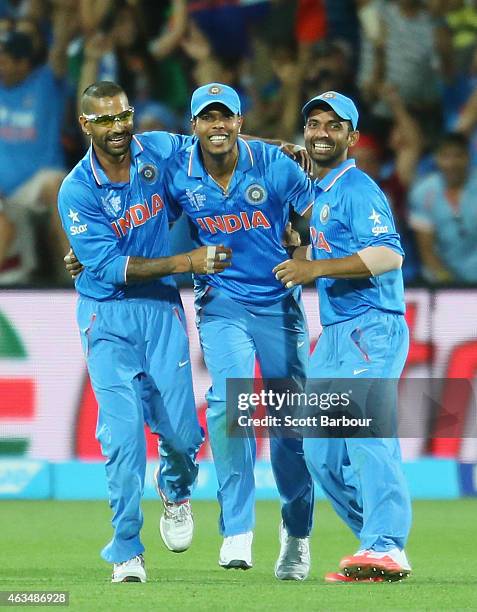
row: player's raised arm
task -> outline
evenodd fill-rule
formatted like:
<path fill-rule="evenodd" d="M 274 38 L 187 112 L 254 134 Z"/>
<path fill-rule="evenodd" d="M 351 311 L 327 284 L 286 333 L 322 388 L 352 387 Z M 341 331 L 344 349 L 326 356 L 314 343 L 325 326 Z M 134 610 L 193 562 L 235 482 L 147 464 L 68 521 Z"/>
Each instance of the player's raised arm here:
<path fill-rule="evenodd" d="M 273 179 L 270 181 L 279 197 L 280 201 L 293 207 L 298 214 L 307 218 L 311 213 L 315 197 L 314 187 L 312 181 L 302 169 L 288 157 L 275 149 L 268 150 L 268 162 L 270 175 Z"/>
<path fill-rule="evenodd" d="M 309 176 L 313 176 L 313 161 L 306 150 L 306 148 L 297 144 L 278 139 L 272 139 L 264 138 L 248 134 L 242 134 L 241 136 L 245 141 L 257 140 L 279 148 L 284 154 L 296 162 Z"/>

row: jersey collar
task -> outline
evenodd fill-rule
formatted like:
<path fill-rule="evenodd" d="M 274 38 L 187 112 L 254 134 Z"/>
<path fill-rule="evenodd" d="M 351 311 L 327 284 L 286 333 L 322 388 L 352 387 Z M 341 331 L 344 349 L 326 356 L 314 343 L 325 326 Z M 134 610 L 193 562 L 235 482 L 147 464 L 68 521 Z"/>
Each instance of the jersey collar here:
<path fill-rule="evenodd" d="M 330 190 L 335 184 L 345 173 L 351 169 L 356 167 L 356 163 L 354 159 L 348 159 L 343 162 L 336 168 L 331 171 L 321 180 L 317 184 L 320 189 L 326 192 Z"/>
<path fill-rule="evenodd" d="M 204 167 L 200 150 L 200 144 L 198 140 L 190 148 L 187 173 L 189 177 L 194 177 L 201 178 L 207 175 L 207 172 Z M 236 169 L 242 172 L 246 172 L 254 166 L 255 162 L 252 150 L 248 143 L 240 137 L 237 141 L 239 151 L 239 155 Z"/>
<path fill-rule="evenodd" d="M 88 153 L 91 170 L 97 185 L 100 186 L 111 184 L 111 182 L 103 170 L 91 144 Z M 136 157 L 141 154 L 145 149 L 137 137 L 133 135 L 130 146 L 132 157 Z"/>

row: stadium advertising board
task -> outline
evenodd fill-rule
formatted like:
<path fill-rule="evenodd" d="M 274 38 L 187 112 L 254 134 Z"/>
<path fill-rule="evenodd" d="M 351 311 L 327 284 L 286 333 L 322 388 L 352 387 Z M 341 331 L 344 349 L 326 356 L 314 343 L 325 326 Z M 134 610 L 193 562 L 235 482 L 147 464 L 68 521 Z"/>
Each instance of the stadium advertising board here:
<path fill-rule="evenodd" d="M 101 461 L 100 448 L 94 437 L 96 418 L 96 405 L 87 374 L 75 321 L 75 294 L 70 291 L 4 291 L 0 297 L 0 455 L 5 460 L 25 459 L 42 462 Z M 475 379 L 477 370 L 477 290 L 440 291 L 433 293 L 423 289 L 407 291 L 407 317 L 411 332 L 411 345 L 404 378 L 462 378 Z M 456 459 L 464 463 L 477 463 L 476 420 L 468 414 L 467 398 L 461 398 L 458 403 L 444 384 L 440 404 L 428 418 L 418 422 L 413 437 L 402 440 L 405 460 L 413 460 L 423 455 Z M 182 294 L 188 323 L 195 392 L 201 423 L 205 426 L 205 394 L 210 382 L 202 357 L 195 328 L 192 292 L 186 289 Z M 462 438 L 435 438 L 442 410 L 444 417 L 456 413 L 463 425 Z M 304 296 L 312 344 L 316 343 L 320 329 L 315 292 L 309 291 Z M 266 461 L 268 457 L 268 443 L 266 439 L 258 439 L 258 457 Z M 148 457 L 153 460 L 157 458 L 155 438 L 148 433 Z M 475 479 L 464 468 L 466 490 L 472 493 Z M 206 443 L 201 451 L 201 460 L 210 459 L 210 448 Z M 416 406 L 404 403 L 404 409 L 412 412 Z"/>

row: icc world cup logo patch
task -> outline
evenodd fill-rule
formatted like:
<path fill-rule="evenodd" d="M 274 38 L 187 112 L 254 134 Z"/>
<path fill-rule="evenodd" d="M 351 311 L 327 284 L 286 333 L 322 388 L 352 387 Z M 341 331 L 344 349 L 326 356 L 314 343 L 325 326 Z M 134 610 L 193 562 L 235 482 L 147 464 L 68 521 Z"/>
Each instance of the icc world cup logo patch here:
<path fill-rule="evenodd" d="M 264 187 L 259 184 L 253 184 L 246 189 L 245 197 L 248 203 L 254 205 L 259 205 L 264 202 L 267 198 L 267 192 Z"/>
<path fill-rule="evenodd" d="M 152 164 L 145 164 L 140 170 L 140 174 L 144 181 L 148 183 L 153 183 L 156 181 L 157 175 L 158 172 L 156 167 Z"/>
<path fill-rule="evenodd" d="M 322 208 L 320 212 L 320 223 L 325 224 L 329 221 L 330 217 L 330 208 L 328 204 L 325 204 Z"/>

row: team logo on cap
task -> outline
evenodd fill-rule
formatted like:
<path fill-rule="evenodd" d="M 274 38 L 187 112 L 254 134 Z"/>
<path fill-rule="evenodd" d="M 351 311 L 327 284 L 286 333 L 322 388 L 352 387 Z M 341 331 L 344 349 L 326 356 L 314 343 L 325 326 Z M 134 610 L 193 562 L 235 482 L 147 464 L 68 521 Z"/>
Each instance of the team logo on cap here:
<path fill-rule="evenodd" d="M 208 90 L 208 93 L 213 95 L 217 95 L 221 93 L 222 89 L 222 88 L 216 85 L 212 85 Z"/>
<path fill-rule="evenodd" d="M 327 92 L 319 96 L 322 98 L 331 99 L 336 97 L 335 93 L 333 92 Z"/>
<path fill-rule="evenodd" d="M 320 212 L 320 223 L 325 224 L 329 221 L 330 217 L 330 208 L 328 204 L 325 204 L 322 208 Z"/>
<path fill-rule="evenodd" d="M 140 170 L 140 174 L 144 181 L 148 183 L 153 183 L 156 181 L 157 175 L 157 167 L 152 164 L 145 164 Z"/>
<path fill-rule="evenodd" d="M 254 205 L 258 205 L 264 202 L 267 198 L 267 192 L 264 187 L 259 184 L 254 184 L 250 185 L 246 191 L 245 195 L 246 201 L 250 204 Z"/>

